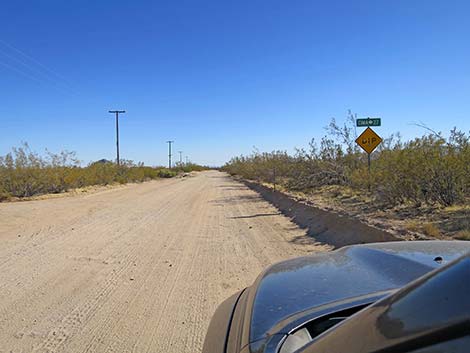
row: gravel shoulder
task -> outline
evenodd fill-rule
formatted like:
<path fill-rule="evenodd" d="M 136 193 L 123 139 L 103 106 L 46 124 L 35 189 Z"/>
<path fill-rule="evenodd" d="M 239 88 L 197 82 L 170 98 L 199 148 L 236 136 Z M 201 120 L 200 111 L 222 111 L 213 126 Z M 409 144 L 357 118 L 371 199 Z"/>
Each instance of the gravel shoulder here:
<path fill-rule="evenodd" d="M 209 171 L 186 178 L 162 180 L 69 197 L 0 204 L 0 352 L 200 352 L 210 318 L 219 303 L 234 292 L 250 284 L 264 267 L 277 261 L 318 251 L 328 251 L 330 247 L 317 243 L 256 193 L 221 172 Z"/>

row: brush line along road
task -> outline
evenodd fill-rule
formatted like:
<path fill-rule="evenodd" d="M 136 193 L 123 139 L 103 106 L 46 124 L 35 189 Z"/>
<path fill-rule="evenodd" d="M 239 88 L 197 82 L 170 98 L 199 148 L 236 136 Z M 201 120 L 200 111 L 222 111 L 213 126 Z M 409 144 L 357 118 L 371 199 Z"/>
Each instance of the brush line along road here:
<path fill-rule="evenodd" d="M 306 237 L 305 233 L 254 192 L 220 172 L 208 171 L 191 177 L 162 180 L 99 191 L 92 193 L 33 201 L 0 204 L 0 352 L 200 352 L 209 320 L 218 304 L 236 291 L 250 284 L 267 265 L 288 258 L 328 249 Z"/>

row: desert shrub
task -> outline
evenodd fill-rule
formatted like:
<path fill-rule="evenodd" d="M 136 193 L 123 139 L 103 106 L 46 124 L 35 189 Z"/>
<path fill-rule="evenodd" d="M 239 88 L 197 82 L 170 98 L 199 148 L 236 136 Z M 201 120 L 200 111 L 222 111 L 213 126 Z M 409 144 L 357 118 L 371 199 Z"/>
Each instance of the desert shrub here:
<path fill-rule="evenodd" d="M 242 156 L 234 158 L 228 163 L 222 169 L 233 175 L 237 174 L 245 178 L 268 182 L 272 183 L 291 178 L 291 174 L 295 169 L 295 158 L 291 157 L 284 151 L 275 151 L 267 153 L 260 153 L 256 151 L 250 156 Z"/>
<path fill-rule="evenodd" d="M 8 154 L 0 158 L 0 201 L 13 197 L 28 197 L 39 194 L 64 192 L 70 189 L 94 185 L 106 185 L 116 183 L 141 182 L 152 179 L 173 177 L 177 173 L 164 168 L 156 168 L 145 166 L 141 163 L 136 165 L 131 161 L 123 160 L 119 167 L 114 163 L 107 161 L 103 161 L 92 163 L 82 168 L 74 153 L 66 151 L 56 154 L 47 151 L 44 157 L 31 150 L 27 144 L 23 144 L 21 147 L 15 148 Z"/>
<path fill-rule="evenodd" d="M 374 171 L 373 175 L 375 188 L 385 199 L 392 203 L 398 203 L 408 200 L 414 202 L 417 206 L 423 203 L 430 204 L 437 204 L 448 206 L 464 200 L 469 180 L 467 159 L 469 153 L 463 147 L 455 143 L 454 136 L 458 131 L 452 130 L 450 139 L 446 140 L 442 136 L 431 134 L 397 146 L 391 149 L 381 151 L 374 162 Z"/>
<path fill-rule="evenodd" d="M 177 175 L 177 172 L 171 170 L 165 169 L 161 169 L 157 171 L 157 176 L 161 178 L 169 178 L 173 177 Z"/>
<path fill-rule="evenodd" d="M 291 155 L 284 151 L 263 152 L 255 151 L 250 155 L 232 158 L 222 169 L 233 175 L 238 175 L 248 179 L 271 182 L 275 173 L 278 183 L 283 183 L 288 189 L 304 191 L 328 185 L 340 185 L 367 192 L 370 183 L 371 195 L 388 207 L 408 202 L 418 206 L 423 204 L 447 206 L 464 202 L 469 198 L 470 176 L 470 135 L 456 129 L 452 129 L 447 139 L 440 133 L 429 131 L 421 137 L 403 143 L 398 133 L 387 138 L 371 156 L 372 162 L 370 179 L 368 172 L 367 155 L 359 150 L 355 143 L 357 135 L 354 125 L 354 115 L 350 112 L 345 125 L 340 125 L 333 119 L 326 129 L 327 133 L 318 144 L 312 139 L 308 150 L 300 149 Z"/>
<path fill-rule="evenodd" d="M 207 166 L 197 164 L 192 162 L 183 163 L 177 162 L 173 168 L 171 169 L 176 172 L 181 172 L 189 173 L 193 171 L 199 171 L 208 170 L 212 168 Z"/>

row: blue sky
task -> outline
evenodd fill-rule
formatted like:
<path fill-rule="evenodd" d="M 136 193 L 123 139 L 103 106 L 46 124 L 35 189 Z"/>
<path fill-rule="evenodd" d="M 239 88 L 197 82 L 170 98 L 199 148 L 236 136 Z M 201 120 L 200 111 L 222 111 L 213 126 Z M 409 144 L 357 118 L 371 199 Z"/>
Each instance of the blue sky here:
<path fill-rule="evenodd" d="M 37 151 L 74 150 L 84 162 L 115 156 L 114 121 L 108 109 L 127 109 L 121 120 L 121 157 L 151 164 L 165 164 L 167 159 L 167 139 L 175 140 L 175 151 L 181 150 L 195 162 L 219 165 L 234 155 L 250 153 L 255 145 L 260 150 L 281 149 L 291 151 L 296 147 L 304 147 L 312 137 L 320 138 L 332 116 L 341 122 L 350 108 L 360 116 L 377 116 L 382 118 L 382 126 L 376 132 L 385 136 L 398 130 L 406 139 L 423 134 L 423 130 L 411 124 L 421 121 L 436 130 L 449 131 L 453 126 L 470 131 L 470 27 L 468 21 L 470 1 L 349 1 L 281 0 L 105 1 L 5 1 L 0 3 L 0 123 L 1 129 L 0 156 L 25 140 Z"/>

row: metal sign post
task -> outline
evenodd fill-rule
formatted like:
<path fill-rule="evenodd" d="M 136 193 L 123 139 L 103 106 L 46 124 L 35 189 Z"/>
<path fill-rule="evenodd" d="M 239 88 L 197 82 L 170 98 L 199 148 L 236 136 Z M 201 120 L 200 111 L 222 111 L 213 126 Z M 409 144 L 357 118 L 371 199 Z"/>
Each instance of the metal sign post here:
<path fill-rule="evenodd" d="M 355 142 L 367 153 L 368 157 L 368 189 L 370 192 L 371 184 L 371 154 L 377 147 L 382 141 L 382 138 L 377 134 L 368 126 L 367 129 L 363 131 L 361 135 L 357 138 Z M 356 119 L 359 120 L 366 120 L 364 119 Z"/>
<path fill-rule="evenodd" d="M 273 167 L 273 191 L 276 191 L 276 169 L 277 168 Z"/>

